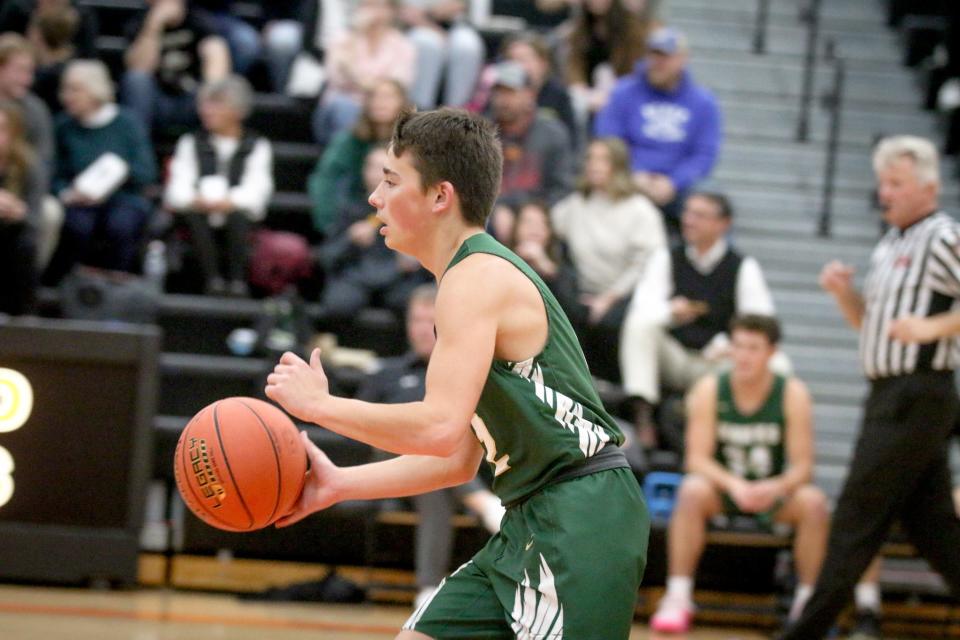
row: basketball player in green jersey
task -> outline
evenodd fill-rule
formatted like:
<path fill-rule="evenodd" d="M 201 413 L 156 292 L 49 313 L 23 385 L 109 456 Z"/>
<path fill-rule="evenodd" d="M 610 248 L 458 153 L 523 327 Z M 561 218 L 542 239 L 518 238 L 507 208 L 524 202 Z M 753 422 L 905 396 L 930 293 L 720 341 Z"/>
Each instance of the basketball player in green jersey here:
<path fill-rule="evenodd" d="M 702 378 L 692 389 L 687 398 L 686 472 L 668 530 L 668 571 L 667 592 L 651 620 L 652 629 L 662 633 L 684 633 L 689 629 L 693 615 L 693 579 L 704 545 L 707 520 L 725 511 L 730 514 L 751 514 L 763 523 L 784 523 L 794 527 L 794 555 L 799 584 L 790 615 L 797 616 L 812 591 L 824 554 L 828 529 L 827 499 L 821 490 L 811 484 L 814 456 L 811 398 L 804 384 L 795 378 L 786 378 L 771 372 L 769 363 L 776 351 L 781 331 L 776 320 L 768 316 L 746 315 L 734 318 L 731 327 L 732 371 Z"/>
<path fill-rule="evenodd" d="M 400 456 L 386 461 L 354 467 L 336 467 L 306 439 L 311 466 L 300 502 L 278 525 L 285 526 L 340 501 L 407 496 L 461 483 L 474 476 L 483 456 L 493 466 L 493 489 L 506 508 L 499 533 L 469 561 L 443 581 L 434 596 L 412 615 L 397 638 L 404 640 L 431 638 L 615 640 L 628 638 L 638 587 L 645 567 L 649 520 L 639 487 L 619 447 L 624 437 L 602 407 L 572 328 L 546 285 L 524 262 L 483 231 L 501 184 L 502 156 L 496 134 L 490 123 L 459 110 L 403 114 L 396 123 L 382 182 L 370 197 L 388 247 L 416 258 L 439 280 L 435 321 L 437 340 L 428 368 L 424 401 L 403 404 L 379 405 L 331 396 L 316 349 L 307 362 L 292 353 L 285 353 L 267 381 L 266 394 L 293 415 Z"/>

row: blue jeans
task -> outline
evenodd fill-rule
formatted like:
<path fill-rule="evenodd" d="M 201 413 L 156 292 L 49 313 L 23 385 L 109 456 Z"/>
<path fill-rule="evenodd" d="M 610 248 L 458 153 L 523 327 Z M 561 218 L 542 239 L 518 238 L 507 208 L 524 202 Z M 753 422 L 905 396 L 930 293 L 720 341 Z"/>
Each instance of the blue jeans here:
<path fill-rule="evenodd" d="M 312 126 L 315 139 L 321 145 L 327 145 L 338 132 L 352 127 L 356 122 L 362 111 L 362 105 L 348 95 L 334 92 L 322 99 L 312 115 Z"/>
<path fill-rule="evenodd" d="M 132 272 L 138 271 L 137 259 L 139 255 L 142 236 L 150 214 L 150 205 L 143 197 L 119 192 L 101 205 L 93 206 L 70 206 L 66 208 L 60 241 L 43 280 L 50 284 L 56 284 L 78 263 L 108 269 Z"/>
<path fill-rule="evenodd" d="M 171 95 L 163 91 L 154 75 L 136 71 L 126 71 L 121 80 L 121 95 L 123 104 L 140 117 L 149 135 L 155 127 L 161 129 L 170 126 L 196 127 L 199 123 L 194 94 Z"/>
<path fill-rule="evenodd" d="M 240 75 L 245 74 L 260 55 L 261 47 L 259 34 L 255 28 L 243 20 L 226 12 L 213 12 L 202 9 L 194 9 L 193 11 L 214 27 L 217 33 L 226 40 L 230 53 L 233 70 Z"/>

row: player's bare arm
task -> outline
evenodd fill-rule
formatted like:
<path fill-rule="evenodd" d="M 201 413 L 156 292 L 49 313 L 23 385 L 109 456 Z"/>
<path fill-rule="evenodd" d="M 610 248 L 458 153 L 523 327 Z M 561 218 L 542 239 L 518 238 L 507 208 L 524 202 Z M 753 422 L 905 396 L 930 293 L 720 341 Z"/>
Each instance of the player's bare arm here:
<path fill-rule="evenodd" d="M 954 312 L 947 312 L 926 317 L 916 316 L 901 317 L 891 322 L 889 331 L 890 337 L 908 344 L 926 344 L 934 342 L 942 338 L 960 335 L 960 313 Z"/>
<path fill-rule="evenodd" d="M 832 260 L 823 267 L 819 279 L 820 286 L 834 297 L 839 308 L 848 324 L 855 329 L 859 329 L 862 323 L 865 307 L 863 297 L 855 288 L 853 284 L 854 268 L 837 260 Z"/>
<path fill-rule="evenodd" d="M 688 394 L 686 402 L 687 410 L 686 445 L 685 467 L 687 472 L 697 474 L 705 478 L 720 491 L 732 494 L 743 481 L 718 463 L 715 458 L 717 421 L 716 416 L 718 385 L 717 375 L 704 376 L 696 383 Z"/>
<path fill-rule="evenodd" d="M 408 455 L 368 464 L 348 467 L 337 467 L 303 432 L 302 436 L 310 461 L 310 469 L 300 498 L 291 512 L 277 522 L 277 527 L 289 526 L 316 512 L 346 500 L 361 500 L 406 497 L 465 483 L 475 476 L 482 457 L 482 449 L 476 439 L 465 439 L 461 447 L 448 457 Z"/>
<path fill-rule="evenodd" d="M 447 456 L 457 450 L 465 439 L 474 437 L 469 427 L 498 343 L 511 344 L 512 323 L 508 319 L 501 328 L 500 316 L 512 301 L 510 281 L 495 287 L 478 284 L 493 282 L 511 265 L 495 257 L 480 255 L 464 260 L 444 276 L 437 298 L 436 309 L 437 342 L 427 370 L 425 398 L 419 402 L 386 405 L 330 396 L 318 354 L 314 354 L 309 365 L 294 354 L 286 353 L 268 379 L 267 395 L 297 417 L 316 423 L 340 434 L 393 453 Z"/>
<path fill-rule="evenodd" d="M 805 384 L 797 378 L 789 378 L 786 383 L 784 408 L 786 421 L 785 431 L 787 459 L 787 467 L 783 474 L 770 480 L 779 482 L 781 495 L 786 497 L 802 485 L 811 482 L 813 474 L 815 449 L 811 396 Z"/>

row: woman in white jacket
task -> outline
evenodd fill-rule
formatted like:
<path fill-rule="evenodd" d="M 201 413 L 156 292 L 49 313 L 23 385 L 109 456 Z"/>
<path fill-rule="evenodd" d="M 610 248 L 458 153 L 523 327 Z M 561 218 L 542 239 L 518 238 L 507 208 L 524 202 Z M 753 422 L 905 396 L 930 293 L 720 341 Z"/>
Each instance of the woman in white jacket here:
<path fill-rule="evenodd" d="M 586 321 L 578 330 L 587 360 L 596 376 L 617 382 L 620 376 L 617 356 L 620 330 L 632 293 L 643 272 L 647 260 L 654 250 L 666 246 L 666 235 L 661 212 L 636 187 L 632 179 L 627 149 L 618 138 L 604 138 L 592 142 L 588 148 L 583 172 L 578 182 L 577 190 L 556 204 L 550 213 L 555 232 L 566 244 L 576 271 L 582 302 L 587 308 Z"/>

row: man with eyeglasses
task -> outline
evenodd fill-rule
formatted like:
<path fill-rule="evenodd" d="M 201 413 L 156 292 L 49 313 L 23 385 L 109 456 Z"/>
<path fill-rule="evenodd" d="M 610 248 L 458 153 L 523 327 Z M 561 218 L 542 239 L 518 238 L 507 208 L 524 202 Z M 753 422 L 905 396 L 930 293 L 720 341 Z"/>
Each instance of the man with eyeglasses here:
<path fill-rule="evenodd" d="M 665 434 L 662 443 L 653 421 L 653 409 L 660 402 L 661 388 L 683 393 L 699 378 L 714 371 L 728 360 L 730 344 L 727 329 L 734 315 L 747 313 L 774 316 L 773 300 L 756 259 L 742 255 L 731 246 L 727 238 L 732 222 L 733 211 L 730 202 L 723 194 L 707 191 L 695 191 L 687 198 L 681 217 L 683 244 L 671 250 L 661 249 L 654 253 L 637 287 L 621 333 L 620 367 L 625 391 L 634 399 L 635 421 L 639 443 L 648 449 L 662 445 L 679 453 L 683 449 L 678 434 Z M 775 363 L 785 358 L 778 353 Z M 789 368 L 779 363 L 779 369 Z"/>

